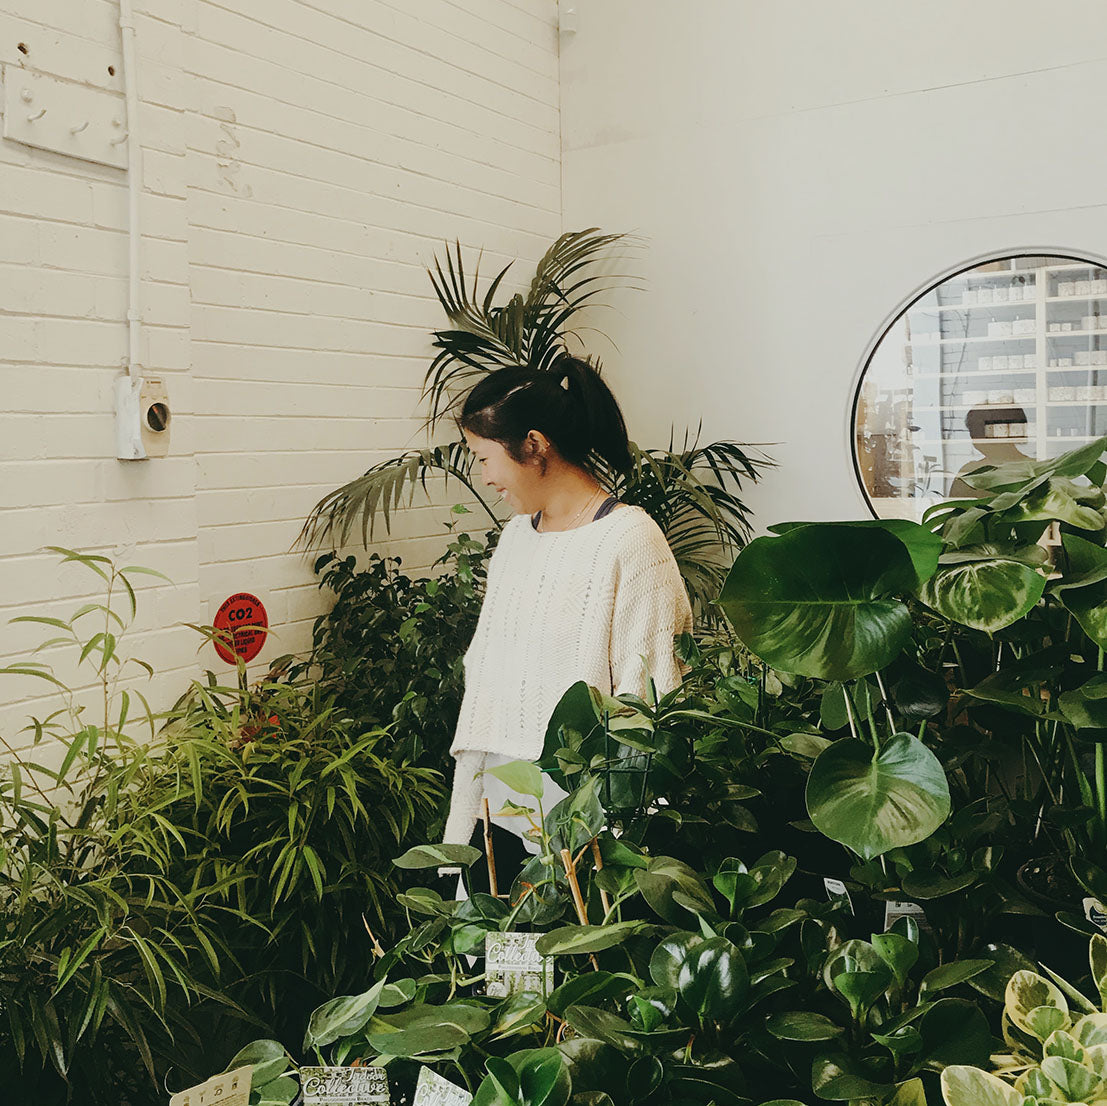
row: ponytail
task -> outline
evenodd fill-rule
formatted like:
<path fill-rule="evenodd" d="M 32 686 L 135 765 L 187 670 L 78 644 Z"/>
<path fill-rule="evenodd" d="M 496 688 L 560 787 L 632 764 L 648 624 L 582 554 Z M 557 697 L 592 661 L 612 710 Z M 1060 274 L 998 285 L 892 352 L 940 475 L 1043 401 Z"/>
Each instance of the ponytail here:
<path fill-rule="evenodd" d="M 506 368 L 490 372 L 466 397 L 458 422 L 461 428 L 477 436 L 501 442 L 516 462 L 524 461 L 523 442 L 531 429 L 544 433 L 565 460 L 594 474 L 605 465 L 615 475 L 627 474 L 633 466 L 625 422 L 617 400 L 591 363 L 563 352 L 544 371 L 530 368 Z"/>

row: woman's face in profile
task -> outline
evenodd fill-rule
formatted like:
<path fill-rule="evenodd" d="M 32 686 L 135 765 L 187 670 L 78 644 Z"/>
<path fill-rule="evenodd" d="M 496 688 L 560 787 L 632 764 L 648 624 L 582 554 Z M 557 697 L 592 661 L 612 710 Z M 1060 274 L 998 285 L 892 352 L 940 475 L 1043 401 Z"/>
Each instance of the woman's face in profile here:
<path fill-rule="evenodd" d="M 541 478 L 540 468 L 536 463 L 524 464 L 515 461 L 501 443 L 464 431 L 464 435 L 468 445 L 480 464 L 483 483 L 499 492 L 503 500 L 517 513 L 537 511 L 535 491 Z"/>

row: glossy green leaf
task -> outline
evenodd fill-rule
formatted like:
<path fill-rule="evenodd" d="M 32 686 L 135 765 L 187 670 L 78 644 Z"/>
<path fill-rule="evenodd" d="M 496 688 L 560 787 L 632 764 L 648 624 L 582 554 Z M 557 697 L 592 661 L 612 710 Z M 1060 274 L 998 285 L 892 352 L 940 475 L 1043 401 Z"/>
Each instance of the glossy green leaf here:
<path fill-rule="evenodd" d="M 634 870 L 634 878 L 641 893 L 652 909 L 665 920 L 677 925 L 687 924 L 692 914 L 699 912 L 713 913 L 715 908 L 711 895 L 696 871 L 683 862 L 670 857 L 657 857 L 649 860 L 647 868 Z M 691 912 L 674 899 L 674 893 L 680 893 L 695 907 Z"/>
<path fill-rule="evenodd" d="M 946 1106 L 1023 1106 L 1023 1096 L 997 1077 L 972 1066 L 954 1065 L 944 1069 L 941 1074 L 941 1087 Z"/>
<path fill-rule="evenodd" d="M 808 812 L 814 825 L 825 835 L 848 846 L 865 859 L 871 859 L 897 847 L 909 845 L 927 838 L 947 818 L 950 808 L 949 787 L 940 762 L 928 748 L 911 735 L 900 733 L 887 740 L 877 754 L 865 743 L 850 739 L 837 740 L 817 758 L 809 775 L 806 792 Z"/>
<path fill-rule="evenodd" d="M 284 1048 L 278 1041 L 270 1039 L 260 1039 L 247 1044 L 232 1058 L 225 1070 L 230 1071 L 248 1065 L 253 1066 L 252 1082 L 259 1086 L 270 1082 L 283 1074 L 291 1066 Z"/>
<path fill-rule="evenodd" d="M 855 1020 L 860 1020 L 891 984 L 893 977 L 891 971 L 884 963 L 875 966 L 876 970 L 862 971 L 842 971 L 833 978 L 834 990 L 848 1003 L 851 1013 Z"/>
<path fill-rule="evenodd" d="M 540 937 L 537 943 L 537 951 L 545 956 L 582 954 L 598 952 L 615 946 L 648 927 L 647 923 L 636 921 L 626 921 L 599 926 L 589 925 L 575 925 L 558 928 Z"/>
<path fill-rule="evenodd" d="M 992 961 L 983 959 L 955 961 L 936 967 L 925 975 L 920 986 L 920 995 L 924 992 L 932 993 L 947 989 L 969 980 L 992 967 Z"/>
<path fill-rule="evenodd" d="M 754 653 L 779 670 L 831 680 L 853 679 L 884 667 L 901 652 L 910 634 L 911 617 L 898 596 L 911 592 L 917 583 L 914 563 L 901 541 L 882 529 L 831 523 L 805 525 L 774 538 L 757 538 L 741 551 L 727 578 L 719 601 L 741 639 Z"/>
<path fill-rule="evenodd" d="M 725 938 L 717 937 L 706 940 L 689 949 L 678 973 L 677 984 L 682 998 L 703 1022 L 728 1023 L 742 1011 L 749 988 L 749 973 L 741 952 Z"/>
<path fill-rule="evenodd" d="M 765 1027 L 773 1036 L 781 1039 L 795 1041 L 822 1041 L 831 1040 L 843 1033 L 845 1029 L 819 1013 L 799 1011 L 792 1011 L 773 1015 L 766 1020 Z"/>
<path fill-rule="evenodd" d="M 550 1012 L 559 1017 L 564 1017 L 565 1010 L 572 1005 L 594 1005 L 604 1000 L 621 998 L 635 988 L 636 984 L 626 976 L 600 971 L 591 971 L 568 979 L 553 990 L 547 1000 L 547 1006 Z"/>
<path fill-rule="evenodd" d="M 462 1002 L 453 1002 L 442 1006 L 416 1004 L 394 1014 L 376 1016 L 369 1024 L 368 1042 L 378 1051 L 391 1056 L 412 1057 L 448 1050 L 467 1043 L 473 1034 L 488 1028 L 491 1020 L 487 1011 L 474 1005 Z"/>
<path fill-rule="evenodd" d="M 815 1058 L 812 1064 L 811 1075 L 812 1089 L 821 1100 L 842 1101 L 873 1098 L 882 1100 L 892 1092 L 893 1088 L 891 1084 L 873 1080 L 856 1068 L 851 1060 L 844 1056 L 824 1056 Z"/>
<path fill-rule="evenodd" d="M 331 1000 L 316 1009 L 311 1015 L 304 1040 L 304 1050 L 323 1047 L 343 1037 L 357 1032 L 365 1025 L 376 1011 L 384 984 L 383 979 L 361 995 L 339 997 Z"/>
<path fill-rule="evenodd" d="M 1029 612 L 1041 598 L 1047 579 L 1042 573 L 1018 560 L 995 556 L 988 556 L 981 559 L 949 564 L 941 563 L 938 570 L 918 593 L 922 602 L 950 620 L 975 629 L 993 633 L 1015 622 Z"/>
<path fill-rule="evenodd" d="M 705 938 L 700 934 L 687 931 L 671 935 L 658 945 L 651 956 L 649 967 L 651 978 L 655 985 L 677 991 L 681 967 L 687 958 L 690 949 L 702 943 Z"/>
<path fill-rule="evenodd" d="M 892 932 L 871 935 L 871 944 L 881 958 L 891 970 L 898 985 L 903 987 L 919 956 L 919 946 L 902 935 Z"/>
<path fill-rule="evenodd" d="M 1064 578 L 1053 586 L 1053 590 L 1062 603 L 1073 615 L 1086 634 L 1101 648 L 1107 648 L 1107 549 L 1068 532 L 1062 535 L 1065 565 Z"/>
<path fill-rule="evenodd" d="M 895 1093 L 886 1106 L 928 1106 L 924 1085 L 921 1079 L 915 1078 L 898 1085 Z"/>
<path fill-rule="evenodd" d="M 395 866 L 405 869 L 414 869 L 433 868 L 441 866 L 469 866 L 482 857 L 481 851 L 473 846 L 453 844 L 425 844 L 411 848 L 401 856 L 392 860 Z"/>
<path fill-rule="evenodd" d="M 976 1002 L 957 998 L 942 998 L 929 1007 L 915 1023 L 922 1039 L 922 1046 L 916 1058 L 916 1063 L 937 1072 L 949 1064 L 973 1064 L 982 1066 L 987 1064 L 993 1040 L 987 1019 Z"/>

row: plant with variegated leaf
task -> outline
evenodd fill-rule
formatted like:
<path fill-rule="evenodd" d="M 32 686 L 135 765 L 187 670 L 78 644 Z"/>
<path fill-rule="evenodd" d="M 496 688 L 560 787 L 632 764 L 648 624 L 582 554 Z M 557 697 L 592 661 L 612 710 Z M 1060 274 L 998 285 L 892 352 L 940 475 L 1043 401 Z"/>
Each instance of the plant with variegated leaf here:
<path fill-rule="evenodd" d="M 998 1075 L 968 1066 L 949 1067 L 942 1075 L 942 1087 L 947 1106 L 1044 1106 L 1058 1102 L 1101 1106 L 1107 1099 L 1107 937 L 1095 935 L 1090 942 L 1089 955 L 1092 979 L 1100 995 L 1098 1006 L 1068 982 L 1050 971 L 1047 977 L 1031 971 L 1019 971 L 1012 976 L 1007 986 L 1003 1019 L 1004 1038 L 1011 1051 L 1009 1055 L 995 1057 Z"/>

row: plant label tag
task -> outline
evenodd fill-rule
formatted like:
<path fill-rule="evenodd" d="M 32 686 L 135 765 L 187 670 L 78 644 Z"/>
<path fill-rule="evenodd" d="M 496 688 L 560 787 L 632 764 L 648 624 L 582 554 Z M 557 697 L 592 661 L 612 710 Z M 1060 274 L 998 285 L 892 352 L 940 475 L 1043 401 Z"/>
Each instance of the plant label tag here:
<path fill-rule="evenodd" d="M 853 904 L 845 885 L 841 880 L 835 879 L 828 877 L 824 877 L 823 881 L 825 890 L 830 900 L 840 899 L 844 900 L 846 906 L 850 913 L 854 913 Z"/>
<path fill-rule="evenodd" d="M 473 1096 L 465 1090 L 440 1076 L 424 1065 L 420 1069 L 412 1106 L 470 1106 Z"/>
<path fill-rule="evenodd" d="M 387 1073 L 383 1068 L 366 1066 L 362 1067 L 302 1067 L 300 1073 L 304 1106 L 388 1106 L 390 1100 Z"/>
<path fill-rule="evenodd" d="M 487 933 L 485 941 L 486 973 L 485 988 L 487 996 L 504 998 L 524 991 L 535 992 L 545 997 L 553 988 L 553 961 L 538 953 L 536 946 L 541 934 L 515 931 Z"/>
<path fill-rule="evenodd" d="M 214 1076 L 203 1083 L 172 1095 L 169 1101 L 169 1106 L 242 1106 L 247 1106 L 250 1096 L 253 1066 L 248 1064 L 232 1071 Z"/>
<path fill-rule="evenodd" d="M 1092 897 L 1087 897 L 1082 900 L 1085 917 L 1102 931 L 1107 933 L 1107 908 L 1098 900 Z"/>
<path fill-rule="evenodd" d="M 921 929 L 930 929 L 924 910 L 916 903 L 904 901 L 887 901 L 885 905 L 884 926 L 885 933 L 891 928 L 897 919 L 904 917 L 913 918 Z"/>

